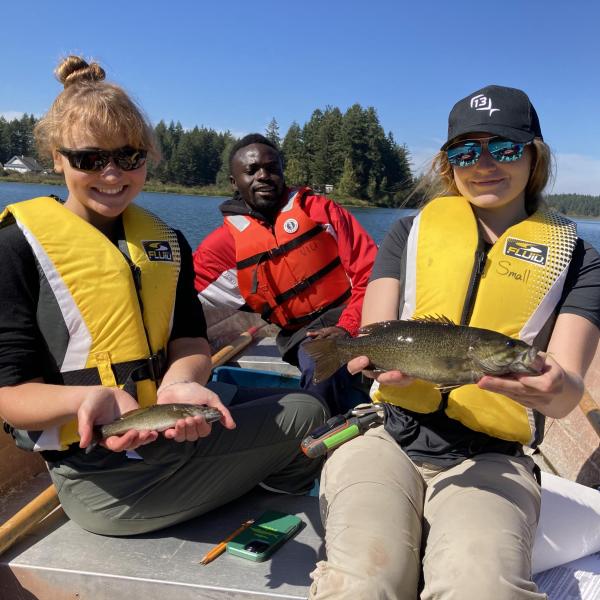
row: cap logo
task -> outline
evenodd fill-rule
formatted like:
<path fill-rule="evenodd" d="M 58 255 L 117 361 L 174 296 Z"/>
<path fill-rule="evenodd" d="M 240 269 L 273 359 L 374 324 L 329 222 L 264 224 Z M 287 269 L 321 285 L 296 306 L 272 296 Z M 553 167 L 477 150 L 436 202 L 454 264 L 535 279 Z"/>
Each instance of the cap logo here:
<path fill-rule="evenodd" d="M 476 110 L 483 111 L 489 111 L 489 117 L 495 112 L 501 110 L 497 108 L 493 108 L 492 104 L 492 100 L 483 94 L 479 94 L 471 98 L 470 103 L 470 107 Z"/>

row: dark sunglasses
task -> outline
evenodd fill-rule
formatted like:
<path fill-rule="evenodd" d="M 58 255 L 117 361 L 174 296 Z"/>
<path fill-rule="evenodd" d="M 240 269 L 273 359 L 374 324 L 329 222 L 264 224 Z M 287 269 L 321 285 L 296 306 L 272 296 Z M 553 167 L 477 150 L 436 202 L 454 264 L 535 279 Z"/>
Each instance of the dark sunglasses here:
<path fill-rule="evenodd" d="M 115 150 L 109 151 L 98 149 L 84 149 L 78 150 L 63 148 L 56 149 L 58 152 L 66 157 L 73 168 L 79 170 L 97 172 L 104 170 L 112 159 L 116 166 L 125 171 L 129 171 L 137 169 L 145 164 L 147 155 L 147 151 L 126 146 Z"/>
<path fill-rule="evenodd" d="M 525 146 L 532 142 L 523 143 L 510 140 L 500 137 L 490 137 L 488 138 L 472 139 L 462 140 L 453 144 L 446 149 L 448 160 L 451 165 L 457 167 L 469 167 L 475 165 L 479 159 L 482 153 L 485 147 L 494 160 L 502 163 L 513 162 L 521 159 L 524 153 Z"/>

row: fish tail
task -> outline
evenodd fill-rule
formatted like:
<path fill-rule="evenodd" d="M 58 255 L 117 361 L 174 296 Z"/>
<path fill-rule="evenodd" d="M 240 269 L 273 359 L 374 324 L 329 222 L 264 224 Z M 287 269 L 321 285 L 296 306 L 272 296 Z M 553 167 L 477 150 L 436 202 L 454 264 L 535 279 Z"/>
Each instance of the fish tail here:
<path fill-rule="evenodd" d="M 85 449 L 85 453 L 86 455 L 92 452 L 97 446 L 102 439 L 102 435 L 98 429 L 94 427 L 92 434 L 92 438 L 89 445 Z"/>
<path fill-rule="evenodd" d="M 342 364 L 338 351 L 337 345 L 334 339 L 323 338 L 310 341 L 303 344 L 303 347 L 306 352 L 315 362 L 315 368 L 313 376 L 313 383 L 317 384 L 328 378 L 336 372 Z"/>

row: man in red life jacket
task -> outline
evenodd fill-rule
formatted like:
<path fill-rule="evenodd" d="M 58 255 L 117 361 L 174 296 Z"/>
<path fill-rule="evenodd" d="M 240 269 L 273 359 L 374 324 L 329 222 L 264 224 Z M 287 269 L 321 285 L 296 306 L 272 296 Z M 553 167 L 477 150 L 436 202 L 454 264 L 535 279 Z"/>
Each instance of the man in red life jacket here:
<path fill-rule="evenodd" d="M 220 206 L 225 222 L 205 238 L 194 253 L 195 281 L 200 300 L 207 306 L 227 306 L 260 314 L 263 319 L 280 327 L 277 342 L 282 358 L 301 369 L 301 387 L 318 393 L 325 399 L 334 414 L 367 398 L 344 367 L 328 380 L 316 386 L 312 385 L 313 361 L 302 349 L 301 343 L 308 338 L 355 336 L 359 328 L 363 298 L 376 253 L 376 244 L 350 213 L 328 198 L 316 194 L 308 188 L 291 189 L 285 186 L 281 154 L 272 142 L 260 134 L 250 134 L 234 144 L 229 157 L 230 178 L 235 195 Z"/>

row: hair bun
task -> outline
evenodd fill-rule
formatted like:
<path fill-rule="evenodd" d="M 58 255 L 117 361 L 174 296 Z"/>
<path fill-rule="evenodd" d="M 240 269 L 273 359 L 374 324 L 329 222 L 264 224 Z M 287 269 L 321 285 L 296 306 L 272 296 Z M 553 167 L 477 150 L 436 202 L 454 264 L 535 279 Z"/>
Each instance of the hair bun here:
<path fill-rule="evenodd" d="M 70 55 L 63 60 L 58 66 L 55 71 L 56 77 L 63 85 L 66 88 L 74 84 L 85 81 L 101 81 L 105 79 L 105 72 L 100 65 L 94 62 L 90 64 L 80 56 Z"/>

